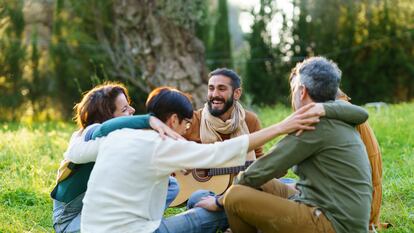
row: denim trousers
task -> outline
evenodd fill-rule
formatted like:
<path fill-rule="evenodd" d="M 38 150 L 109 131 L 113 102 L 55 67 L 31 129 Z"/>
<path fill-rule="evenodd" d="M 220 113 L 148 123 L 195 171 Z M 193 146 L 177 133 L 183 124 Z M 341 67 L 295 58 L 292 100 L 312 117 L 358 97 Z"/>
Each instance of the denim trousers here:
<path fill-rule="evenodd" d="M 160 226 L 154 233 L 214 233 L 218 230 L 224 231 L 228 228 L 228 224 L 226 215 L 225 211 L 211 212 L 199 207 L 193 207 L 197 202 L 201 200 L 202 197 L 209 196 L 214 196 L 214 193 L 206 190 L 199 190 L 192 194 L 187 203 L 187 208 L 188 210 L 182 213 L 168 218 L 162 219 Z"/>
<path fill-rule="evenodd" d="M 168 189 L 166 201 L 166 204 L 165 209 L 167 209 L 177 196 L 179 192 L 179 185 L 177 179 L 171 176 L 169 178 Z"/>
<path fill-rule="evenodd" d="M 53 200 L 53 226 L 56 233 L 71 233 L 80 232 L 80 226 L 81 212 L 83 205 L 82 201 L 84 197 L 85 193 L 82 193 L 74 199 L 67 203 Z"/>
<path fill-rule="evenodd" d="M 53 200 L 53 226 L 56 233 L 71 233 L 80 232 L 80 227 L 81 213 L 83 205 L 82 201 L 84 197 L 85 193 L 83 193 L 71 201 L 67 203 Z M 169 206 L 178 194 L 179 192 L 179 186 L 177 180 L 173 177 L 169 177 L 168 189 L 165 210 Z"/>

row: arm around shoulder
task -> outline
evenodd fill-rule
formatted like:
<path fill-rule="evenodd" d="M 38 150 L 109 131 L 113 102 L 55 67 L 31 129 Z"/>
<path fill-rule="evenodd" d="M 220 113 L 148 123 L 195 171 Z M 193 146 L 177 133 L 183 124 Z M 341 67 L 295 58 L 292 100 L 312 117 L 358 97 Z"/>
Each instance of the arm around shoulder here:
<path fill-rule="evenodd" d="M 104 122 L 99 128 L 97 128 L 93 134 L 92 139 L 93 139 L 106 136 L 110 133 L 118 129 L 126 128 L 139 129 L 146 129 L 150 128 L 149 120 L 151 115 L 147 114 L 146 115 L 126 116 L 113 118 L 109 120 Z"/>
<path fill-rule="evenodd" d="M 72 137 L 69 143 L 69 145 L 67 149 L 64 153 L 64 158 L 74 163 L 79 164 L 85 163 L 92 162 L 96 161 L 97 156 L 99 147 L 99 140 L 93 140 L 85 141 L 85 137 L 87 133 L 88 129 L 87 127 L 82 133 L 78 132 L 75 132 Z"/>
<path fill-rule="evenodd" d="M 341 100 L 337 100 L 337 101 L 328 102 L 324 103 L 323 104 L 325 111 L 325 115 L 327 118 L 340 120 L 345 122 L 349 124 L 356 125 L 364 123 L 368 118 L 369 116 L 368 112 L 363 108 L 349 103 Z"/>

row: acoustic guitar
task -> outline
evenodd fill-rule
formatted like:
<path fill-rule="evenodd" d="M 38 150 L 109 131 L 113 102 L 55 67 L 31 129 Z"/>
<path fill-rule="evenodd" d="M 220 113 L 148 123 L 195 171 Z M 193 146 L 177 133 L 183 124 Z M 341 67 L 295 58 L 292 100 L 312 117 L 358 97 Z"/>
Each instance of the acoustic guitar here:
<path fill-rule="evenodd" d="M 224 193 L 231 184 L 232 180 L 232 175 L 236 174 L 241 171 L 245 170 L 248 166 L 255 161 L 246 161 L 245 165 L 241 166 L 220 168 L 200 169 L 193 169 L 190 173 L 185 175 L 180 171 L 175 172 L 173 175 L 178 181 L 180 188 L 179 194 L 177 196 L 170 206 L 175 207 L 185 203 L 188 199 L 192 193 L 200 189 L 210 190 L 218 195 Z"/>

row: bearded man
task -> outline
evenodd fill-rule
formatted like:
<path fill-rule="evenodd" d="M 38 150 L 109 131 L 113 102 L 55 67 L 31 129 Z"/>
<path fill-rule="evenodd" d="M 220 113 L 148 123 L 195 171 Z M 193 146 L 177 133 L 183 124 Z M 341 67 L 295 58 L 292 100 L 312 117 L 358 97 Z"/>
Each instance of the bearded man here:
<path fill-rule="evenodd" d="M 217 141 L 223 141 L 237 136 L 254 132 L 260 130 L 260 122 L 256 114 L 250 111 L 245 110 L 239 102 L 242 94 L 241 81 L 240 77 L 232 70 L 225 68 L 220 68 L 213 71 L 209 74 L 207 101 L 204 107 L 194 112 L 192 126 L 184 136 L 186 139 L 200 143 L 213 143 Z M 262 146 L 249 154 L 248 160 L 253 160 L 263 155 Z"/>

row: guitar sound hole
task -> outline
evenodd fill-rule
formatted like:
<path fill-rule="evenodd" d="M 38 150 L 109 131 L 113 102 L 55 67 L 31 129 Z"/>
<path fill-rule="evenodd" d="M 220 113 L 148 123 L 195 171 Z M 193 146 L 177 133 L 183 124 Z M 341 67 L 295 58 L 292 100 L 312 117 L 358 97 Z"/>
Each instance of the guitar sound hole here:
<path fill-rule="evenodd" d="M 194 169 L 193 171 L 193 175 L 194 179 L 200 182 L 205 182 L 211 179 L 210 175 L 209 177 L 208 175 L 209 169 Z"/>

